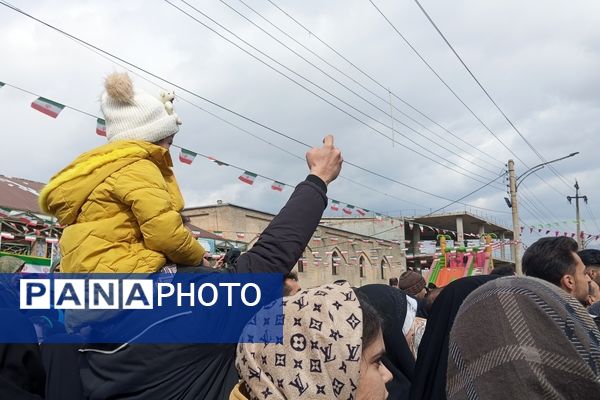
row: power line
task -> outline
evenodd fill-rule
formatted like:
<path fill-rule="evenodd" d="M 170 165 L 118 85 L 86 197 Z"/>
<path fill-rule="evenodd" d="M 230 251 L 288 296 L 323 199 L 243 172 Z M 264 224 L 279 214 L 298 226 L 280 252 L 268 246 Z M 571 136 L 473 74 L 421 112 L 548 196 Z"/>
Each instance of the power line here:
<path fill-rule="evenodd" d="M 424 216 L 429 216 L 438 212 L 468 197 L 472 195 L 489 186 L 494 183 L 499 179 L 507 175 L 507 172 L 503 172 L 503 173 L 491 181 L 476 189 L 463 196 L 456 200 L 455 200 L 448 204 L 433 211 L 426 215 Z"/>
<path fill-rule="evenodd" d="M 301 145 L 311 148 L 311 146 L 301 141 L 282 132 L 219 104 L 184 87 L 164 78 L 120 57 L 113 54 L 62 30 L 24 11 L 19 9 L 4 1 L 0 1 L 0 4 L 17 12 L 87 47 L 98 51 L 144 73 L 169 85 L 228 112 L 236 116 Z M 386 176 L 377 172 L 348 161 L 344 161 L 344 163 L 362 171 L 399 185 L 433 197 L 448 201 L 454 201 L 452 199 L 427 191 Z M 476 206 L 462 202 L 457 203 L 462 204 L 473 208 L 496 213 L 507 213 L 507 212 Z"/>
<path fill-rule="evenodd" d="M 266 0 L 294 22 L 305 30 L 308 34 L 312 36 L 363 75 L 387 92 L 390 89 L 384 85 L 343 55 L 300 22 L 276 4 L 271 0 Z M 391 92 L 394 97 L 426 119 L 440 128 L 461 142 L 468 146 L 472 146 L 472 144 L 468 143 L 458 135 L 454 133 L 447 128 L 437 122 L 420 110 L 393 92 Z M 475 146 L 474 149 L 480 153 L 499 163 L 504 163 L 492 155 L 483 151 Z"/>
<path fill-rule="evenodd" d="M 368 0 L 372 5 L 393 29 L 411 49 L 421 60 L 434 74 L 454 96 L 492 136 L 494 136 L 510 153 L 526 167 L 529 168 L 527 164 L 514 152 L 500 139 L 462 99 L 456 92 L 425 59 L 397 28 L 372 0 Z M 540 177 L 544 182 L 562 196 L 562 193 L 552 185 L 535 172 L 536 176 Z"/>
<path fill-rule="evenodd" d="M 438 79 L 454 96 L 477 120 L 504 148 L 524 165 L 527 164 L 521 159 L 499 138 L 463 100 L 456 92 L 439 74 L 411 43 L 406 38 L 380 9 L 372 0 L 368 0 L 372 5 L 393 29 L 428 68 L 429 68 Z"/>
<path fill-rule="evenodd" d="M 414 0 L 420 9 L 441 37 L 473 79 L 504 118 L 515 131 L 535 154 L 540 158 L 542 162 L 548 162 L 542 155 L 525 137 L 512 121 L 505 113 L 491 96 L 471 70 L 466 64 L 435 23 L 424 8 L 422 6 L 418 0 Z M 570 188 L 570 186 L 563 177 L 553 166 L 549 166 L 553 173 L 558 177 Z"/>
<path fill-rule="evenodd" d="M 408 129 L 416 133 L 434 144 L 439 146 L 444 149 L 468 162 L 477 166 L 489 172 L 494 173 L 494 171 L 480 165 L 476 164 L 472 161 L 443 146 L 421 133 L 410 126 L 394 117 L 392 113 L 394 109 L 407 118 L 432 134 L 442 141 L 446 139 L 437 133 L 428 128 L 412 117 L 404 112 L 375 92 L 353 78 L 329 62 L 267 19 L 261 14 L 255 10 L 242 0 L 239 0 L 242 4 L 280 32 L 330 67 L 380 100 L 386 103 L 389 103 L 392 109 L 389 113 L 354 91 L 346 85 L 338 80 L 316 65 L 294 50 L 260 26 L 255 22 L 223 0 L 218 0 L 223 4 L 244 19 L 300 58 L 343 87 L 375 108 L 384 113 L 392 118 L 392 132 L 395 132 L 393 121 L 397 121 Z M 470 152 L 451 142 L 447 142 L 463 152 Z M 479 160 L 487 163 L 492 164 L 483 160 Z M 388 92 L 391 97 L 391 91 Z"/>
<path fill-rule="evenodd" d="M 414 149 L 400 142 L 396 141 L 390 136 L 368 124 L 346 110 L 345 110 L 284 73 L 224 36 L 206 24 L 171 2 L 170 0 L 163 0 L 168 4 L 193 20 L 252 57 L 266 66 L 330 105 L 371 130 L 426 159 L 444 167 L 454 172 L 481 183 L 485 182 L 466 174 L 468 173 L 484 179 L 489 179 L 487 177 L 458 166 L 463 172 L 436 159 Z M 326 93 L 350 108 L 364 116 L 385 127 L 391 130 L 391 126 L 373 117 L 340 98 L 329 91 L 281 63 L 259 49 L 249 43 L 219 23 L 203 12 L 188 3 L 184 0 L 180 1 L 223 29 L 245 44 L 285 69 Z M 431 151 L 420 144 L 402 133 L 397 132 L 403 137 L 426 152 Z"/>

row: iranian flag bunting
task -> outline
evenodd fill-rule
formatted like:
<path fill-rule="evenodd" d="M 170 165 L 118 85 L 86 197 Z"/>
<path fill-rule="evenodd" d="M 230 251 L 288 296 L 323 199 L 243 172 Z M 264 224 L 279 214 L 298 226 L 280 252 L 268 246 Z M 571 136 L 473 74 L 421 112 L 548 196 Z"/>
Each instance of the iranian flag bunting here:
<path fill-rule="evenodd" d="M 220 238 L 223 238 L 224 236 L 222 231 L 213 231 L 214 234 Z"/>
<path fill-rule="evenodd" d="M 46 237 L 45 240 L 46 243 L 58 243 L 59 241 L 59 239 L 54 237 Z"/>
<path fill-rule="evenodd" d="M 347 204 L 346 207 L 343 208 L 343 212 L 348 215 L 351 215 L 354 209 L 354 206 L 349 204 Z"/>
<path fill-rule="evenodd" d="M 14 239 L 14 235 L 10 234 L 12 233 L 4 232 L 0 232 L 0 238 L 5 239 Z"/>
<path fill-rule="evenodd" d="M 105 120 L 100 118 L 97 118 L 96 134 L 103 137 L 106 137 L 106 127 Z"/>
<path fill-rule="evenodd" d="M 368 210 L 360 208 L 357 208 L 356 211 L 362 216 L 367 215 L 365 214 L 369 211 Z"/>
<path fill-rule="evenodd" d="M 383 220 L 383 216 L 381 214 L 377 213 L 376 214 L 376 219 L 379 221 Z"/>
<path fill-rule="evenodd" d="M 10 210 L 5 208 L 0 207 L 0 217 L 6 217 L 10 216 Z"/>
<path fill-rule="evenodd" d="M 282 192 L 285 185 L 286 184 L 276 181 L 274 181 L 271 186 L 271 188 L 272 190 Z"/>
<path fill-rule="evenodd" d="M 31 107 L 55 119 L 65 107 L 65 106 L 61 104 L 45 98 L 44 97 L 40 97 L 31 103 Z"/>
<path fill-rule="evenodd" d="M 238 239 L 244 239 L 245 237 L 245 233 L 239 232 L 236 233 Z"/>
<path fill-rule="evenodd" d="M 186 149 L 181 148 L 179 159 L 182 163 L 190 165 L 193 161 L 195 158 L 197 154 L 196 153 Z"/>
<path fill-rule="evenodd" d="M 339 211 L 340 203 L 340 202 L 336 200 L 332 200 L 330 209 L 334 211 Z"/>
<path fill-rule="evenodd" d="M 26 241 L 31 242 L 35 242 L 36 240 L 36 236 L 34 235 L 26 235 L 25 238 Z"/>
<path fill-rule="evenodd" d="M 228 166 L 230 165 L 226 163 L 218 160 L 216 158 L 209 156 L 208 159 L 216 163 L 217 165 L 222 166 Z"/>
<path fill-rule="evenodd" d="M 257 174 L 247 171 L 245 171 L 242 175 L 238 177 L 238 179 L 247 184 L 252 185 L 254 182 L 257 176 Z"/>

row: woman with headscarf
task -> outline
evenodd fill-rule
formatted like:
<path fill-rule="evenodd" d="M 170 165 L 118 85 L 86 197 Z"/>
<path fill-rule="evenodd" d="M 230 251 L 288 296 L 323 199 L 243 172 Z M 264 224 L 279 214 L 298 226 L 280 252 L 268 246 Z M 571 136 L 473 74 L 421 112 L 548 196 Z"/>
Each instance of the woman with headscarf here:
<path fill-rule="evenodd" d="M 231 393 L 230 400 L 330 399 L 385 400 L 388 395 L 384 384 L 393 377 L 381 362 L 381 358 L 385 351 L 379 318 L 371 306 L 359 300 L 348 283 L 326 285 L 300 292 L 283 300 L 283 339 L 274 343 L 239 343 L 236 364 L 241 380 Z M 248 324 L 241 339 L 252 333 L 254 337 L 266 328 L 260 324 L 264 319 L 260 311 L 256 317 L 256 323 Z"/>
<path fill-rule="evenodd" d="M 393 378 L 386 386 L 391 399 L 404 399 L 408 397 L 412 380 L 414 376 L 415 358 L 405 337 L 414 331 L 413 325 L 415 320 L 416 308 L 416 300 L 406 295 L 402 290 L 384 284 L 369 284 L 356 289 L 359 295 L 365 296 L 366 300 L 373 306 L 383 320 L 383 336 L 386 352 L 383 358 L 383 363 L 392 374 Z"/>
<path fill-rule="evenodd" d="M 448 357 L 448 347 L 450 331 L 459 308 L 466 297 L 475 289 L 491 280 L 499 278 L 496 274 L 461 278 L 447 285 L 434 302 L 429 316 L 427 320 L 427 325 L 420 346 L 415 368 L 414 379 L 411 386 L 410 400 L 446 400 L 446 373 Z"/>
<path fill-rule="evenodd" d="M 450 335 L 450 354 L 448 365 L 447 395 L 449 400 L 468 399 L 483 399 L 490 400 L 511 399 L 515 400 L 552 399 L 586 400 L 600 398 L 600 334 L 591 317 L 576 299 L 561 289 L 545 281 L 529 277 L 507 277 L 487 284 L 473 292 L 461 306 Z"/>

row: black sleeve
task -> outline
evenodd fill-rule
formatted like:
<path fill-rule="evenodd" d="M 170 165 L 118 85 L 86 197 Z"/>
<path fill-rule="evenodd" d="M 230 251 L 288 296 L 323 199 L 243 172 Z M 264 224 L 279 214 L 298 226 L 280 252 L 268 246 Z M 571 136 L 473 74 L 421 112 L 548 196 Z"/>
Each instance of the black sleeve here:
<path fill-rule="evenodd" d="M 239 257 L 233 269 L 238 273 L 288 273 L 296 263 L 307 245 L 312 235 L 317 227 L 328 201 L 326 194 L 327 187 L 321 179 L 314 175 L 310 175 L 298 185 L 285 205 L 263 232 L 256 243 L 250 250 Z"/>

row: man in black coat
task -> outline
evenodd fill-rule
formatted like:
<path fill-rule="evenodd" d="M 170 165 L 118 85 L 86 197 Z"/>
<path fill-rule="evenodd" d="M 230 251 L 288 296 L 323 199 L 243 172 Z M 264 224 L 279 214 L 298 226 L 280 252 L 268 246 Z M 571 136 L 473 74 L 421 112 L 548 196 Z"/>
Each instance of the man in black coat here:
<path fill-rule="evenodd" d="M 124 346 L 100 347 L 88 346 L 83 351 L 81 376 L 84 389 L 84 398 L 93 399 L 118 398 L 131 400 L 144 399 L 228 399 L 230 391 L 239 379 L 234 365 L 236 344 L 176 345 L 150 344 L 133 344 Z M 316 228 L 327 205 L 327 185 L 339 175 L 342 163 L 341 152 L 334 147 L 333 136 L 326 136 L 323 147 L 311 149 L 305 156 L 311 173 L 296 188 L 286 204 L 261 235 L 253 248 L 240 256 L 228 272 L 243 273 L 288 273 L 294 266 L 304 250 Z"/>

